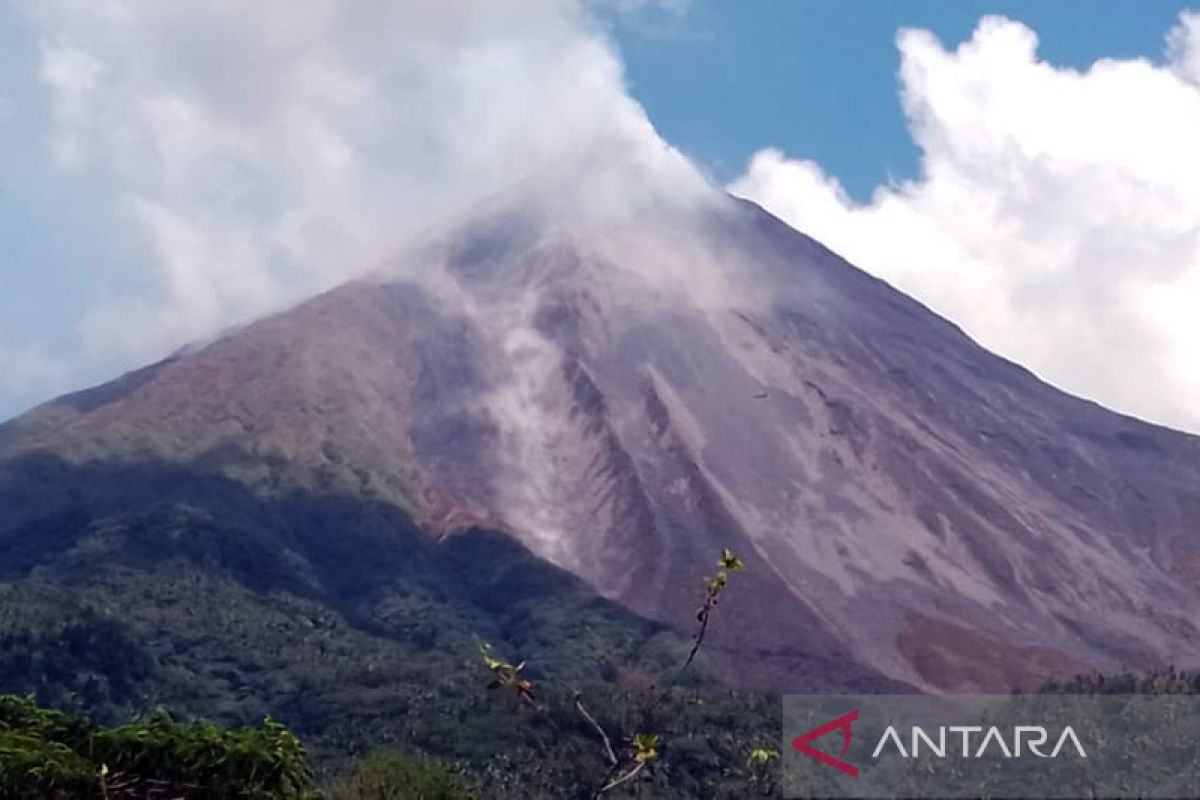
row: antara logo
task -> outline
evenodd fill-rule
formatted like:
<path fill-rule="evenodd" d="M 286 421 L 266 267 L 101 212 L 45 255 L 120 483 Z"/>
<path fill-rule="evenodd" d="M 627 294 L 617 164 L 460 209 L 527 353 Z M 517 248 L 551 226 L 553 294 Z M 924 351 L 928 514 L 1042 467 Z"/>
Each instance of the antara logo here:
<path fill-rule="evenodd" d="M 1050 739 L 1050 734 L 1044 726 L 1016 726 L 1007 738 L 996 725 L 985 730 L 982 726 L 938 726 L 936 737 L 920 726 L 911 726 L 908 749 L 895 726 L 887 726 L 870 757 L 877 760 L 889 747 L 903 758 L 918 758 L 923 748 L 936 758 L 946 758 L 948 752 L 955 755 L 960 751 L 963 758 L 982 758 L 991 749 L 1007 758 L 1019 758 L 1026 752 L 1041 758 L 1057 758 L 1068 744 L 1082 759 L 1088 756 L 1071 726 L 1066 726 L 1059 735 L 1051 752 L 1043 751 Z M 859 719 L 859 711 L 855 709 L 795 738 L 792 742 L 793 749 L 855 778 L 859 776 L 859 768 L 844 760 L 852 741 L 852 724 Z M 836 757 L 814 747 L 810 743 L 836 730 L 841 730 L 843 736 L 841 752 Z M 961 740 L 961 749 L 948 747 L 948 738 Z"/>
<path fill-rule="evenodd" d="M 856 709 L 823 725 L 813 729 L 795 738 L 792 742 L 793 748 L 856 779 L 860 773 L 856 767 L 843 760 L 851 744 L 852 736 L 852 723 L 858 719 L 860 713 Z M 834 757 L 809 745 L 808 743 L 840 728 L 843 734 L 843 744 L 840 757 Z"/>

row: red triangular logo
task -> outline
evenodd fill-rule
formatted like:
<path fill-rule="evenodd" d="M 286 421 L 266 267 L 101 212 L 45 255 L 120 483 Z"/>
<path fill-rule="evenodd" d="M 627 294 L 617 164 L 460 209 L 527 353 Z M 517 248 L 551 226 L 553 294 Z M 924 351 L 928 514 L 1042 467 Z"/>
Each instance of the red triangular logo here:
<path fill-rule="evenodd" d="M 852 735 L 851 724 L 858 719 L 859 713 L 856 709 L 848 713 L 809 731 L 795 738 L 792 742 L 792 747 L 798 751 L 807 755 L 852 777 L 857 778 L 859 773 L 856 767 L 842 760 L 850 746 Z M 808 743 L 840 728 L 843 733 L 843 746 L 839 757 L 834 757 L 813 747 Z"/>

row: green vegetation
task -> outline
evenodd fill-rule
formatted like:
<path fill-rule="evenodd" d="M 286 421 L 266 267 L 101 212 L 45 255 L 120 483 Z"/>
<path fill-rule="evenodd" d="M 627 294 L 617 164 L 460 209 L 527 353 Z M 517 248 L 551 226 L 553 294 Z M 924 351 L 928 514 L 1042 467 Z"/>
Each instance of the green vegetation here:
<path fill-rule="evenodd" d="M 400 751 L 385 751 L 372 754 L 350 765 L 330 786 L 327 793 L 329 800 L 468 800 L 473 794 L 463 776 L 453 769 L 432 761 L 419 759 Z"/>
<path fill-rule="evenodd" d="M 420 754 L 411 742 L 378 743 L 390 748 L 346 761 L 333 770 L 327 760 L 311 769 L 298 740 L 275 722 L 227 730 L 210 723 L 180 723 L 157 713 L 137 722 L 114 727 L 95 726 L 75 716 L 40 708 L 23 698 L 0 697 L 0 796 L 7 798 L 73 798 L 119 800 L 163 797 L 206 798 L 328 798 L 332 800 L 456 800 L 460 798 L 591 798 L 608 771 L 593 730 L 573 711 L 570 695 L 551 691 L 543 701 L 547 708 L 507 716 L 481 706 L 479 719 L 448 720 L 445 732 L 460 739 L 458 747 L 443 747 L 444 757 Z M 751 766 L 755 752 L 777 737 L 777 700 L 729 695 L 703 698 L 679 692 L 663 703 L 652 722 L 661 733 L 635 737 L 633 745 L 647 766 L 633 786 L 618 787 L 605 797 L 741 798 L 774 795 L 772 775 Z M 646 695 L 634 697 L 598 688 L 591 693 L 598 720 L 614 729 L 640 719 Z M 495 697 L 496 702 L 512 706 L 512 697 Z M 501 742 L 493 734 L 504 725 Z"/>
<path fill-rule="evenodd" d="M 435 542 L 395 507 L 298 493 L 266 500 L 231 481 L 153 467 L 77 467 L 45 459 L 0 476 L 0 690 L 75 716 L 53 718 L 83 739 L 9 730 L 0 759 L 7 780 L 18 774 L 98 790 L 104 766 L 110 780 L 129 779 L 129 763 L 82 746 L 151 725 L 155 706 L 168 707 L 178 722 L 158 721 L 180 747 L 204 735 L 215 749 L 240 741 L 263 744 L 271 734 L 261 720 L 276 718 L 305 743 L 314 785 L 342 800 L 365 788 L 401 799 L 414 786 L 431 795 L 561 800 L 622 797 L 735 798 L 776 796 L 781 705 L 776 695 L 722 690 L 713 680 L 705 638 L 710 624 L 738 624 L 715 610 L 736 587 L 741 561 L 723 552 L 714 573 L 696 577 L 696 627 L 690 640 L 605 600 L 577 579 L 528 553 L 509 537 L 480 528 Z M 1196 676 L 1165 674 L 1077 679 L 1066 691 L 1196 691 Z M 825 670 L 811 671 L 811 692 L 827 689 Z M 45 782 L 26 796 L 44 796 Z M 481 654 L 476 637 L 491 644 Z"/>
<path fill-rule="evenodd" d="M 210 720 L 228 730 L 255 729 L 270 715 L 303 740 L 318 785 L 352 787 L 356 759 L 381 751 L 404 751 L 413 764 L 458 774 L 478 797 L 582 799 L 639 763 L 635 734 L 660 737 L 633 784 L 609 791 L 604 797 L 747 797 L 744 763 L 753 748 L 776 744 L 781 717 L 777 697 L 723 690 L 714 683 L 704 651 L 679 675 L 695 642 L 606 601 L 579 580 L 530 554 L 507 536 L 485 530 L 462 532 L 439 543 L 394 507 L 294 493 L 268 502 L 229 480 L 152 468 L 76 467 L 45 459 L 0 477 L 0 693 L 26 696 L 101 726 L 122 726 L 162 704 L 179 720 Z M 485 691 L 475 635 L 491 643 L 530 684 L 535 703 L 520 701 L 516 681 L 508 691 Z M 622 769 L 614 774 L 597 730 L 577 709 L 580 702 L 609 735 Z"/>
<path fill-rule="evenodd" d="M 212 723 L 183 724 L 173 721 L 165 712 L 157 711 L 142 721 L 111 728 L 96 727 L 65 713 L 40 708 L 28 699 L 0 696 L 0 795 L 9 798 L 96 798 L 100 799 L 185 797 L 200 800 L 234 797 L 300 800 L 316 796 L 305 752 L 298 739 L 277 723 L 268 719 L 258 726 L 225 731 Z"/>
<path fill-rule="evenodd" d="M 1200 671 L 1180 671 L 1172 667 L 1135 673 L 1128 671 L 1114 675 L 1106 675 L 1099 673 L 1081 674 L 1069 679 L 1049 682 L 1038 691 L 1043 694 L 1087 695 L 1191 695 L 1200 694 Z"/>
<path fill-rule="evenodd" d="M 671 692 L 697 656 L 705 637 L 711 614 L 728 583 L 728 571 L 742 571 L 744 564 L 727 549 L 721 552 L 717 574 L 704 580 L 703 604 L 696 615 L 698 626 L 692 647 L 669 683 L 660 691 L 652 683 L 637 701 L 629 704 L 627 719 L 602 722 L 583 703 L 583 691 L 575 690 L 570 697 L 578 717 L 597 735 L 597 762 L 606 768 L 601 778 L 590 776 L 587 763 L 579 765 L 572 776 L 557 776 L 537 787 L 549 793 L 557 783 L 560 794 L 565 786 L 575 787 L 581 796 L 590 796 L 594 800 L 617 790 L 633 789 L 649 777 L 659 763 L 664 746 L 664 736 L 647 731 L 660 729 L 667 724 L 656 714 L 667 701 L 675 699 Z M 490 677 L 488 690 L 500 690 L 499 695 L 514 697 L 519 708 L 542 715 L 561 735 L 565 732 L 554 719 L 555 714 L 568 709 L 562 696 L 551 693 L 549 702 L 541 702 L 535 696 L 533 683 L 526 675 L 526 661 L 515 665 L 500 655 L 490 643 L 477 639 L 477 646 Z M 764 784 L 758 780 L 765 765 L 756 765 L 756 769 L 747 771 L 747 789 L 760 789 Z M 540 778 L 542 770 L 563 767 L 561 760 L 552 765 L 532 763 L 531 779 Z M 610 731 L 632 730 L 626 735 L 610 735 Z M 507 788 L 517 791 L 521 784 L 514 784 Z M 694 703 L 701 706 L 704 701 L 697 696 Z M 630 719 L 637 719 L 636 728 L 631 726 Z M 527 793 L 533 787 L 527 784 L 524 788 Z"/>
<path fill-rule="evenodd" d="M 460 763 L 456 768 L 402 751 L 378 751 L 342 766 L 325 791 L 331 800 L 454 800 L 472 797 L 471 783 L 485 788 L 487 795 L 529 798 L 604 795 L 649 784 L 659 796 L 741 796 L 770 793 L 770 749 L 747 743 L 763 736 L 745 729 L 746 720 L 758 721 L 731 691 L 724 702 L 674 687 L 699 653 L 712 612 L 728 583 L 727 570 L 743 570 L 741 561 L 724 550 L 715 577 L 706 578 L 695 640 L 671 682 L 660 691 L 651 684 L 639 691 L 617 691 L 601 686 L 590 690 L 602 712 L 594 716 L 582 703 L 583 691 L 551 686 L 544 699 L 537 699 L 524 662 L 513 665 L 481 638 L 475 641 L 497 694 L 494 703 L 479 703 L 485 693 L 434 706 L 426 723 L 443 722 L 445 740 L 410 734 L 408 744 L 455 755 Z M 31 699 L 0 697 L 0 788 L 14 798 L 237 798 L 305 799 L 318 797 L 305 749 L 291 732 L 269 718 L 257 726 L 225 730 L 211 722 L 179 723 L 158 709 L 141 721 L 105 729 L 63 712 L 38 708 Z M 78 668 L 87 652 L 75 652 L 70 642 L 100 644 L 104 633 L 126 650 L 133 645 L 109 621 L 93 619 L 95 629 L 73 621 L 59 657 Z M 22 668 L 42 667 L 42 649 L 29 653 L 30 636 L 10 637 L 10 662 Z M 53 659 L 49 669 L 31 669 L 37 680 L 66 671 Z M 611 729 L 635 731 L 614 740 L 606 731 Z M 729 768 L 745 759 L 742 773 Z"/>
<path fill-rule="evenodd" d="M 510 683 L 476 707 L 482 716 L 446 728 L 464 740 L 457 752 L 466 758 L 438 758 L 409 751 L 412 743 L 395 743 L 316 776 L 300 740 L 275 721 L 225 730 L 212 723 L 181 722 L 158 710 L 133 723 L 105 727 L 57 710 L 43 709 L 27 698 L 0 695 L 0 796 L 17 800 L 125 800 L 251 798 L 279 800 L 477 800 L 481 798 L 707 797 L 722 798 L 778 797 L 778 751 L 774 749 L 776 698 L 688 690 L 630 692 L 597 685 L 588 692 L 596 716 L 579 714 L 579 692 L 544 686 L 533 703 L 525 701 Z M 1200 673 L 1165 670 L 1114 676 L 1088 675 L 1046 685 L 1039 692 L 1054 695 L 1192 695 L 1200 686 Z M 661 733 L 633 733 L 621 763 L 635 765 L 634 777 L 617 783 L 595 731 L 632 729 L 647 724 Z M 1194 717 L 1170 718 L 1181 730 L 1148 738 L 1147 746 L 1161 748 L 1163 740 L 1178 741 L 1185 775 L 1193 775 L 1188 746 L 1194 739 Z M 496 740 L 486 733 L 504 724 L 505 745 L 493 750 Z M 1072 717 L 1077 729 L 1084 730 L 1089 722 Z M 961 780 L 983 780 L 966 773 Z"/>
<path fill-rule="evenodd" d="M 225 730 L 212 723 L 182 724 L 159 709 L 140 721 L 115 727 L 95 726 L 75 716 L 39 707 L 27 698 L 0 695 L 0 796 L 13 800 L 149 800 L 176 798 L 191 800 L 319 800 L 467 800 L 474 796 L 460 772 L 435 762 L 392 751 L 381 751 L 350 763 L 322 790 L 316 786 L 305 752 L 298 739 L 279 724 L 268 719 L 256 726 Z"/>

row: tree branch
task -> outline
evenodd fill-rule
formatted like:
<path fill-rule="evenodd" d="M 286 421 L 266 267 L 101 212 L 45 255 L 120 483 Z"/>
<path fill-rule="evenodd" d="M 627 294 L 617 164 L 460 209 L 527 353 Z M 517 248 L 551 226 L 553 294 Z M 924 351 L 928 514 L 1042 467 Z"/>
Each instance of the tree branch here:
<path fill-rule="evenodd" d="M 644 768 L 647 762 L 641 760 L 634 768 L 624 775 L 611 781 L 601 788 L 597 790 L 593 798 L 597 798 L 601 795 L 636 778 Z"/>
<path fill-rule="evenodd" d="M 695 641 L 685 661 L 668 685 L 668 689 L 673 688 L 678 682 L 693 662 L 696 657 L 704 639 L 709 622 L 710 614 L 712 607 L 711 603 L 706 605 L 699 614 L 701 624 L 696 636 Z"/>
<path fill-rule="evenodd" d="M 575 705 L 579 712 L 588 723 L 598 732 L 602 739 L 607 756 L 612 765 L 617 765 L 619 760 L 612 747 L 610 739 L 605 731 L 583 706 L 581 700 L 577 697 L 575 701 Z"/>

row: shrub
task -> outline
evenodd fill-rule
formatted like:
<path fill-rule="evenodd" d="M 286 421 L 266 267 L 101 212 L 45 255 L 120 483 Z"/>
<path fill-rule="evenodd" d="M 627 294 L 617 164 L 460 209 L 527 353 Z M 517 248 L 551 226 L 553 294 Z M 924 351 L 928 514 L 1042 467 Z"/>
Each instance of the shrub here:
<path fill-rule="evenodd" d="M 178 797 L 201 800 L 236 797 L 252 800 L 306 800 L 316 797 L 304 748 L 286 728 L 268 719 L 259 726 L 225 730 L 211 723 L 186 724 L 175 722 L 160 710 L 145 720 L 113 728 L 98 728 L 65 713 L 40 708 L 29 699 L 0 695 L 0 796 L 17 800 L 51 798 L 114 800 Z"/>
<path fill-rule="evenodd" d="M 465 781 L 456 771 L 439 763 L 420 759 L 398 751 L 382 751 L 367 756 L 351 764 L 336 781 L 330 790 L 331 800 L 466 800 L 472 796 Z"/>

